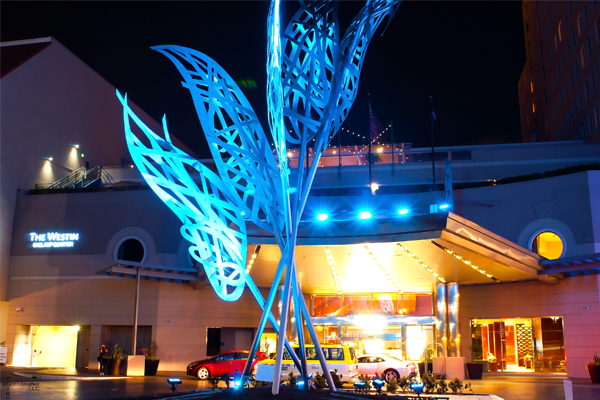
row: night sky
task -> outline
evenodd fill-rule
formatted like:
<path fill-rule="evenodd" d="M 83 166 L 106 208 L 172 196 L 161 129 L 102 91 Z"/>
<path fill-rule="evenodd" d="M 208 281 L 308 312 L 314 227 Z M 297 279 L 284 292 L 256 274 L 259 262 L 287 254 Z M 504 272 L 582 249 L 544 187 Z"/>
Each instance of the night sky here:
<path fill-rule="evenodd" d="M 343 127 L 366 136 L 369 128 L 368 92 L 375 116 L 384 126 L 393 121 L 395 142 L 410 142 L 415 147 L 431 146 L 429 95 L 433 96 L 437 123 L 435 137 L 435 145 L 469 145 L 521 141 L 517 85 L 525 59 L 521 6 L 521 1 L 404 1 L 383 37 L 381 28 L 371 42 L 361 75 L 358 97 Z M 268 130 L 265 94 L 266 76 L 266 21 L 269 5 L 267 1 L 255 2 L 137 2 L 21 2 L 1 1 L 1 41 L 8 41 L 53 36 L 159 122 L 166 113 L 170 133 L 181 139 L 203 158 L 209 153 L 188 91 L 181 86 L 179 73 L 166 57 L 149 49 L 153 45 L 176 44 L 199 50 L 214 59 L 236 80 L 255 80 L 256 88 L 242 89 L 260 119 L 264 129 Z M 341 36 L 364 2 L 343 0 L 339 6 Z M 295 0 L 282 3 L 282 31 L 300 5 Z M 366 143 L 351 134 L 342 131 L 342 146 Z"/>

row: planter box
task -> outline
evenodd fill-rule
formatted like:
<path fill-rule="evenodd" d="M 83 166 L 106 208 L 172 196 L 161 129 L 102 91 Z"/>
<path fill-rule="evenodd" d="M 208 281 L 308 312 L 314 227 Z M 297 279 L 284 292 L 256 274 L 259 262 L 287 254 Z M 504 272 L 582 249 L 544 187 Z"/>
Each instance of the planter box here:
<path fill-rule="evenodd" d="M 483 367 L 485 366 L 481 363 L 466 363 L 469 379 L 478 379 L 478 380 L 482 379 Z"/>
<path fill-rule="evenodd" d="M 154 376 L 156 375 L 160 360 L 145 360 L 145 375 L 148 376 Z"/>
<path fill-rule="evenodd" d="M 425 370 L 424 362 L 419 362 L 418 364 L 419 374 L 422 375 L 424 374 Z M 427 369 L 430 374 L 432 373 L 433 369 L 433 364 L 430 362 L 428 362 L 428 366 Z"/>
<path fill-rule="evenodd" d="M 122 374 L 122 368 L 124 360 L 122 359 L 109 359 L 108 364 L 108 369 L 107 371 L 108 375 L 118 376 Z"/>
<path fill-rule="evenodd" d="M 596 384 L 600 384 L 600 366 L 587 366 L 587 368 L 589 372 L 592 383 Z"/>

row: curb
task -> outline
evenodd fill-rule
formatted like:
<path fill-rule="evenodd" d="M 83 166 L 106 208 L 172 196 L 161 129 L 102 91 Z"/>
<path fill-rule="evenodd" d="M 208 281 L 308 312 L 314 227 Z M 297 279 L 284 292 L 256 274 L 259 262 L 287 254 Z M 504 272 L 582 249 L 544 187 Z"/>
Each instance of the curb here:
<path fill-rule="evenodd" d="M 88 376 L 90 377 L 67 375 L 55 375 L 49 374 L 31 373 L 15 372 L 12 374 L 20 376 L 34 379 L 49 380 L 111 380 L 128 379 L 131 377 L 109 376 Z"/>

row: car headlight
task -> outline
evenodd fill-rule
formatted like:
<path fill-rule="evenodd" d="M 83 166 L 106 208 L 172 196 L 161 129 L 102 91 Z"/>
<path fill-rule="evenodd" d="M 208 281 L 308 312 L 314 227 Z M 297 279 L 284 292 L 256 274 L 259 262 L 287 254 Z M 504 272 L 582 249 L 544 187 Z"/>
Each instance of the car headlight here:
<path fill-rule="evenodd" d="M 197 362 L 190 363 L 187 368 L 189 369 L 194 367 L 200 363 L 200 362 L 197 361 Z"/>

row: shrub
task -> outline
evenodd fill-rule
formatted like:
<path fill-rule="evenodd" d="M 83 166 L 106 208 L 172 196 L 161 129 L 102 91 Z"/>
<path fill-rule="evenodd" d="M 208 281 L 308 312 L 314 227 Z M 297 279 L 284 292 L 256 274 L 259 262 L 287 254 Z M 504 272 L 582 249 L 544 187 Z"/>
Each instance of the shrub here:
<path fill-rule="evenodd" d="M 593 357 L 593 361 L 587 364 L 589 366 L 600 366 L 600 357 L 598 355 L 597 351 L 596 351 Z"/>
<path fill-rule="evenodd" d="M 408 376 L 404 376 L 403 378 L 402 376 L 398 382 L 398 385 L 399 387 L 402 391 L 404 394 L 409 389 L 411 381 L 409 377 Z"/>
<path fill-rule="evenodd" d="M 118 343 L 116 343 L 112 351 L 110 358 L 118 360 L 123 359 L 122 349 L 118 346 Z"/>
<path fill-rule="evenodd" d="M 326 381 L 325 376 L 321 374 L 318 372 L 316 372 L 313 376 L 313 385 L 314 383 L 316 389 L 324 389 L 327 385 Z"/>
<path fill-rule="evenodd" d="M 438 394 L 446 394 L 448 390 L 448 386 L 445 380 L 444 379 L 440 379 L 436 381 L 437 391 Z"/>
<path fill-rule="evenodd" d="M 450 382 L 448 386 L 452 391 L 453 394 L 462 394 L 463 392 L 463 381 L 458 378 L 456 378 Z"/>
<path fill-rule="evenodd" d="M 334 371 L 330 371 L 333 382 L 335 387 L 338 388 L 343 388 L 342 375 L 337 373 L 338 371 L 336 368 Z"/>
<path fill-rule="evenodd" d="M 394 378 L 391 378 L 387 383 L 386 387 L 386 391 L 393 394 L 396 393 L 396 392 L 400 386 L 398 381 Z M 407 380 L 408 383 L 408 379 L 405 377 Z M 404 393 L 404 388 L 403 391 Z"/>
<path fill-rule="evenodd" d="M 289 386 L 287 387 L 293 388 L 297 386 L 297 378 L 293 373 L 293 371 L 288 374 L 289 379 L 287 385 Z"/>
<path fill-rule="evenodd" d="M 427 372 L 425 372 L 422 376 L 422 381 L 427 393 L 433 393 L 437 385 L 435 377 Z"/>
<path fill-rule="evenodd" d="M 371 384 L 372 382 L 368 375 L 360 374 L 358 378 L 360 382 L 364 382 L 365 383 L 364 390 L 365 392 L 369 392 L 371 390 L 372 386 Z"/>
<path fill-rule="evenodd" d="M 212 389 L 215 390 L 218 386 L 218 385 L 220 378 L 218 375 L 213 375 L 215 376 L 211 376 L 208 378 L 208 382 L 212 385 Z"/>
<path fill-rule="evenodd" d="M 228 372 L 224 372 L 221 376 L 221 378 L 224 382 L 229 390 L 230 387 L 230 384 L 231 378 Z"/>

